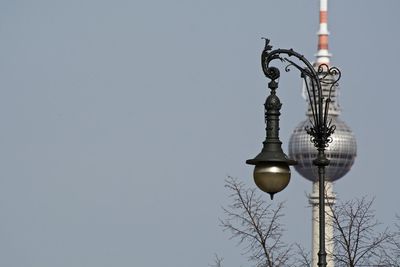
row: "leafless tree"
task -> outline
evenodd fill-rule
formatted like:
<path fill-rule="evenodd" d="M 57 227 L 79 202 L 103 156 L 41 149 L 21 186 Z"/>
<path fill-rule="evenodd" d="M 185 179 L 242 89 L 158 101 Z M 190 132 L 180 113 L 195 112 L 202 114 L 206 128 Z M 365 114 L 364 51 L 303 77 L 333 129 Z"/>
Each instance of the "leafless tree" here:
<path fill-rule="evenodd" d="M 395 229 L 394 234 L 393 234 L 391 239 L 392 251 L 393 264 L 397 266 L 400 266 L 400 216 L 398 215 L 396 215 L 398 223 L 395 224 Z"/>
<path fill-rule="evenodd" d="M 208 266 L 212 267 L 222 267 L 223 258 L 219 257 L 216 253 L 214 256 L 214 263 L 211 265 Z"/>
<path fill-rule="evenodd" d="M 226 218 L 221 221 L 222 227 L 226 230 L 231 232 L 233 238 L 237 239 L 239 244 L 244 245 L 245 249 L 245 254 L 249 255 L 249 259 L 259 267 L 289 266 L 290 254 L 292 246 L 287 245 L 282 241 L 282 237 L 284 230 L 282 223 L 280 221 L 283 215 L 282 211 L 283 207 L 283 203 L 275 204 L 267 203 L 265 197 L 258 195 L 256 189 L 250 189 L 236 179 L 228 176 L 225 187 L 230 191 L 231 204 L 223 208 Z"/>
<path fill-rule="evenodd" d="M 231 204 L 223 208 L 225 215 L 225 219 L 221 220 L 222 227 L 231 233 L 231 238 L 237 239 L 239 244 L 244 246 L 244 254 L 248 255 L 250 260 L 258 267 L 294 266 L 311 267 L 311 255 L 300 245 L 287 245 L 282 240 L 284 229 L 281 220 L 283 213 L 283 203 L 269 203 L 262 193 L 258 195 L 258 190 L 247 187 L 236 179 L 228 176 L 225 186 L 230 193 Z M 384 229 L 376 218 L 376 213 L 372 208 L 375 198 L 361 197 L 328 206 L 329 211 L 325 214 L 332 217 L 326 221 L 331 223 L 334 230 L 333 240 L 329 241 L 334 243 L 334 251 L 329 251 L 333 256 L 336 267 L 386 266 L 400 267 L 400 216 L 395 231 L 389 232 L 388 228 Z M 222 259 L 216 257 L 213 267 L 222 267 Z"/>
<path fill-rule="evenodd" d="M 399 225 L 400 220 L 400 216 L 398 214 L 396 217 L 398 222 L 394 224 L 394 229 L 390 236 L 388 248 L 383 251 L 385 267 L 386 266 L 400 267 L 400 223 Z"/>
<path fill-rule="evenodd" d="M 295 257 L 295 262 L 294 266 L 303 267 L 311 267 L 312 263 L 311 262 L 311 253 L 308 251 L 307 253 L 306 249 L 299 244 L 295 244 L 296 248 Z"/>
<path fill-rule="evenodd" d="M 332 217 L 332 222 L 334 230 L 333 240 L 335 249 L 333 255 L 335 262 L 335 266 L 344 266 L 348 267 L 363 266 L 389 266 L 384 264 L 388 260 L 384 252 L 388 247 L 391 235 L 387 229 L 379 231 L 380 224 L 376 218 L 372 206 L 374 198 L 363 197 L 347 201 L 331 206 L 331 213 L 327 215 Z"/>

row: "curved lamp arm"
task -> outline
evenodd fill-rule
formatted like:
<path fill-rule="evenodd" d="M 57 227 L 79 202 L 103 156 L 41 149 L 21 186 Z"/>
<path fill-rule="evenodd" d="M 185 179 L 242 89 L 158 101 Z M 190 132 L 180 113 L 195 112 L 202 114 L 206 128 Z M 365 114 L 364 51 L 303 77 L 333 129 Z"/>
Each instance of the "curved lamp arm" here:
<path fill-rule="evenodd" d="M 328 115 L 329 105 L 331 101 L 331 96 L 332 88 L 337 85 L 341 77 L 341 73 L 339 69 L 335 67 L 330 67 L 326 64 L 320 64 L 316 70 L 313 66 L 304 56 L 291 49 L 278 49 L 272 50 L 269 39 L 264 38 L 265 40 L 265 46 L 261 56 L 261 61 L 262 69 L 266 77 L 275 83 L 277 87 L 280 76 L 280 72 L 278 68 L 271 65 L 272 61 L 277 60 L 288 64 L 285 68 L 286 72 L 290 71 L 290 67 L 293 67 L 300 71 L 301 77 L 305 83 L 312 113 L 311 126 L 306 128 L 307 133 L 311 136 L 311 140 L 318 149 L 319 150 L 324 150 L 332 141 L 331 136 L 336 128 L 328 119 Z M 324 97 L 322 87 L 324 85 L 330 86 L 328 95 Z M 288 58 L 292 58 L 298 62 L 297 63 Z M 276 89 L 270 88 L 272 91 Z"/>

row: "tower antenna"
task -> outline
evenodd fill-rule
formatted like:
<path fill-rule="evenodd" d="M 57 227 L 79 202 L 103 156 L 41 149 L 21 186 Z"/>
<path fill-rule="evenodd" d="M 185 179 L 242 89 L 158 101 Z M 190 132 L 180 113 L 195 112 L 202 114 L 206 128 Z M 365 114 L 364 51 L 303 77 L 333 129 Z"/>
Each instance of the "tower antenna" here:
<path fill-rule="evenodd" d="M 319 65 L 321 64 L 325 64 L 329 65 L 330 61 L 331 54 L 329 53 L 328 48 L 329 39 L 328 38 L 329 34 L 328 27 L 328 0 L 320 0 L 319 24 L 319 30 L 317 34 L 318 36 L 318 51 L 316 55 L 317 59 L 316 63 Z"/>

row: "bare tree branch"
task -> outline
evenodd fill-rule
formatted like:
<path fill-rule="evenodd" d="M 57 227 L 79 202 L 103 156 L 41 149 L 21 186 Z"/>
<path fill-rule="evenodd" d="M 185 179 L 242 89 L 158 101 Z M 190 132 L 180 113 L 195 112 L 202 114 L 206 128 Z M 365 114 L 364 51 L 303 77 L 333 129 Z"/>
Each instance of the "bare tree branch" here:
<path fill-rule="evenodd" d="M 296 243 L 295 245 L 297 250 L 296 256 L 297 256 L 296 262 L 297 262 L 296 266 L 309 267 L 311 267 L 311 253 L 306 251 L 301 245 Z"/>
<path fill-rule="evenodd" d="M 231 232 L 231 238 L 237 239 L 239 244 L 245 245 L 245 254 L 248 254 L 251 261 L 255 262 L 256 266 L 263 267 L 288 266 L 291 254 L 291 246 L 286 245 L 282 240 L 284 229 L 280 221 L 283 215 L 282 211 L 283 207 L 282 203 L 275 205 L 267 203 L 265 198 L 263 198 L 256 193 L 256 189 L 249 189 L 242 183 L 231 177 L 227 177 L 225 186 L 230 192 L 231 204 L 223 208 L 226 218 L 220 221 L 223 228 Z"/>
<path fill-rule="evenodd" d="M 351 267 L 367 265 L 376 265 L 382 263 L 384 258 L 384 252 L 388 247 L 390 236 L 388 229 L 378 232 L 378 226 L 381 224 L 376 220 L 374 211 L 372 208 L 374 198 L 361 197 L 363 198 L 347 201 L 330 207 L 331 212 L 332 222 L 334 230 L 333 240 L 335 248 L 333 256 L 337 266 L 349 266 Z"/>
<path fill-rule="evenodd" d="M 223 258 L 219 257 L 216 253 L 214 256 L 214 263 L 211 265 L 208 266 L 212 267 L 222 267 Z"/>
<path fill-rule="evenodd" d="M 383 259 L 382 262 L 387 266 L 391 266 L 400 267 L 400 216 L 396 215 L 397 222 L 394 225 L 394 230 L 392 234 L 391 232 L 391 236 L 389 242 L 389 249 L 384 250 L 383 255 L 381 258 Z"/>

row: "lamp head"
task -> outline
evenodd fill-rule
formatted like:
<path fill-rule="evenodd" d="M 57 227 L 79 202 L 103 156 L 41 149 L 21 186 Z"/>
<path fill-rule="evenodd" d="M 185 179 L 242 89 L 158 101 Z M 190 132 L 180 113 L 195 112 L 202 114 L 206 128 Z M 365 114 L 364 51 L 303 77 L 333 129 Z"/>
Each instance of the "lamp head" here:
<path fill-rule="evenodd" d="M 268 62 L 264 61 L 269 57 L 270 46 L 268 46 L 269 41 L 267 39 L 266 46 L 262 55 L 262 63 L 264 74 L 271 80 L 268 84 L 270 91 L 270 95 L 267 97 L 264 105 L 265 109 L 266 135 L 266 139 L 263 143 L 263 150 L 253 159 L 246 160 L 246 164 L 255 165 L 254 173 L 253 174 L 256 185 L 263 191 L 269 193 L 272 200 L 274 194 L 283 190 L 288 185 L 290 178 L 290 170 L 289 165 L 293 165 L 297 163 L 296 161 L 289 159 L 282 149 L 282 143 L 279 138 L 279 121 L 280 111 L 282 104 L 276 93 L 278 87 L 279 73 L 279 69 L 268 66 Z"/>
<path fill-rule="evenodd" d="M 254 180 L 257 186 L 263 191 L 270 194 L 272 200 L 274 194 L 283 190 L 288 184 L 290 180 L 290 174 L 291 174 L 289 166 L 297 164 L 296 160 L 289 159 L 288 157 L 282 150 L 280 141 L 272 141 L 267 139 L 264 143 L 264 146 L 262 150 L 254 159 L 250 159 L 245 162 L 250 165 L 255 165 L 253 174 Z"/>

